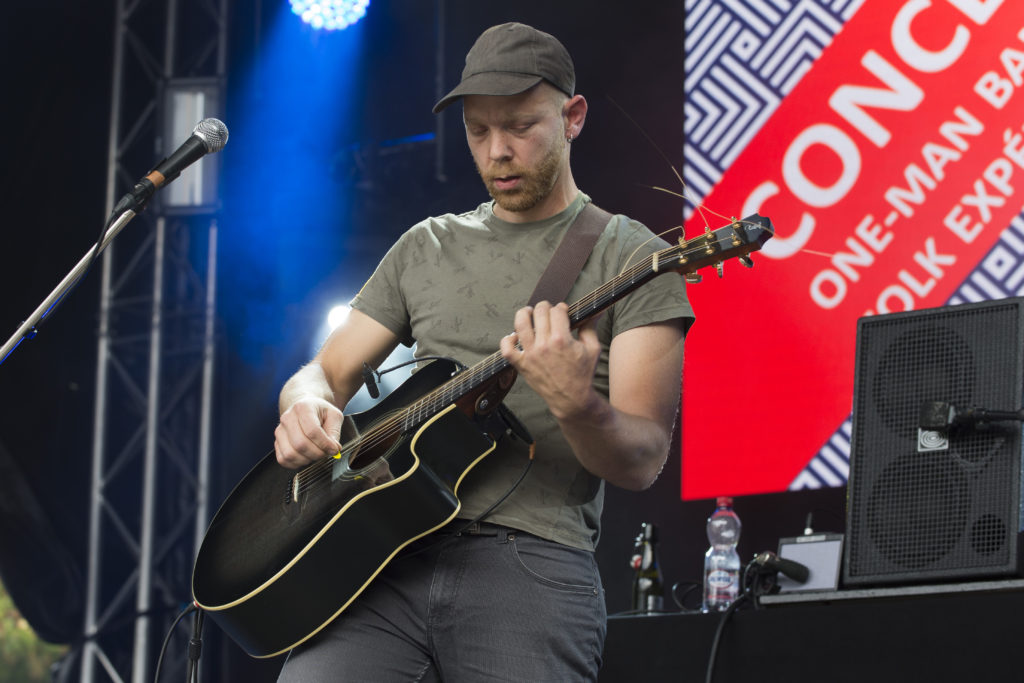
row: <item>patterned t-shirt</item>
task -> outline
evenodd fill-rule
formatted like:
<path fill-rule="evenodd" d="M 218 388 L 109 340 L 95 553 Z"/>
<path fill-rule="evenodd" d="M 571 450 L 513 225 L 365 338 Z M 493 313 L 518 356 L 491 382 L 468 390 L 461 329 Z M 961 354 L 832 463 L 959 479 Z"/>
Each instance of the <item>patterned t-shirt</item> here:
<path fill-rule="evenodd" d="M 582 192 L 568 208 L 553 217 L 533 223 L 509 223 L 494 216 L 490 201 L 467 213 L 430 218 L 412 227 L 394 244 L 351 305 L 375 319 L 409 344 L 416 342 L 416 356 L 448 356 L 470 366 L 499 350 L 500 339 L 512 331 L 514 313 L 526 304 L 562 237 L 589 198 Z M 527 427 L 536 442 L 535 461 L 523 484 L 486 519 L 578 548 L 591 550 L 597 545 L 604 483 L 581 466 L 542 399 L 520 378 L 503 401 Z M 602 351 L 593 382 L 598 391 L 608 396 L 608 350 L 613 336 L 635 327 L 680 318 L 687 328 L 694 318 L 681 275 L 666 272 L 617 302 L 601 318 L 597 327 Z M 626 267 L 667 245 L 639 223 L 618 214 L 606 226 L 566 300 L 572 303 L 609 281 Z M 501 497 L 521 475 L 525 460 L 506 456 L 501 446 L 473 468 L 460 487 L 461 518 L 472 519 Z"/>

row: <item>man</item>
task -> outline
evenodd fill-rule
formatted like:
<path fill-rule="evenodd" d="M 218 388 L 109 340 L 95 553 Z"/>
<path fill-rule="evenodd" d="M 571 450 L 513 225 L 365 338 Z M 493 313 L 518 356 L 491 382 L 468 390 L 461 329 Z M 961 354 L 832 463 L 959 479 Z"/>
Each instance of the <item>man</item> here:
<path fill-rule="evenodd" d="M 459 535 L 442 530 L 415 543 L 420 552 L 400 554 L 334 622 L 292 652 L 282 672 L 281 681 L 341 680 L 406 681 L 563 681 L 595 679 L 603 646 L 606 613 L 595 557 L 604 481 L 632 490 L 643 490 L 655 480 L 667 456 L 679 399 L 684 332 L 693 316 L 679 275 L 662 275 L 619 302 L 599 319 L 571 333 L 566 303 L 524 306 L 558 242 L 589 198 L 577 189 L 569 164 L 570 144 L 582 133 L 588 102 L 576 93 L 572 59 L 555 37 L 515 22 L 486 30 L 468 53 L 461 83 L 434 107 L 436 112 L 461 99 L 469 149 L 492 200 L 467 213 L 428 219 L 410 229 L 392 248 L 356 298 L 349 319 L 332 334 L 314 360 L 288 380 L 280 395 L 281 421 L 275 433 L 277 460 L 293 469 L 338 452 L 344 406 L 363 383 L 363 362 L 377 367 L 399 343 L 417 343 L 417 356 L 450 356 L 470 365 L 498 350 L 520 375 L 505 401 L 536 439 L 536 464 L 517 488 L 523 458 L 505 457 L 505 442 L 474 467 L 459 486 L 460 518 L 471 521 L 515 488 L 480 524 Z M 609 280 L 637 258 L 663 247 L 643 226 L 617 215 L 605 228 L 567 299 L 573 301 Z"/>

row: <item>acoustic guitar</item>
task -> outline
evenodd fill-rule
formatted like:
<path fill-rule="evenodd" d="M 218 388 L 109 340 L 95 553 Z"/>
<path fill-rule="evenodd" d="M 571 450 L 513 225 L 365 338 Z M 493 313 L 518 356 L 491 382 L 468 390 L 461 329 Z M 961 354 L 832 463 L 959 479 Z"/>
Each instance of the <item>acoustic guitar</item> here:
<path fill-rule="evenodd" d="M 344 419 L 340 453 L 297 470 L 282 468 L 271 451 L 235 487 L 214 517 L 197 554 L 192 583 L 194 601 L 250 655 L 263 658 L 281 654 L 316 634 L 346 609 L 402 548 L 450 523 L 460 510 L 459 485 L 474 466 L 494 450 L 501 431 L 493 415 L 516 379 L 515 370 L 497 352 L 460 373 L 451 361 L 432 361 L 372 408 Z M 715 265 L 721 277 L 722 262 L 735 257 L 750 266 L 750 256 L 774 234 L 769 219 L 756 214 L 649 255 L 569 307 L 570 324 L 575 329 L 659 274 L 670 271 L 684 273 L 692 283 L 699 268 Z"/>

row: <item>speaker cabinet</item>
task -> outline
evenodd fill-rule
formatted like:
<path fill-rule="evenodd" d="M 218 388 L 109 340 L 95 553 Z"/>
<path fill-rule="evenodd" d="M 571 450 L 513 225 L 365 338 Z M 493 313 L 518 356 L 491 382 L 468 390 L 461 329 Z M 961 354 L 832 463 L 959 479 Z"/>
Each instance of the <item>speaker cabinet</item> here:
<path fill-rule="evenodd" d="M 843 567 L 844 585 L 893 584 L 1019 574 L 1019 533 L 1022 527 L 1021 489 L 1022 429 L 1018 421 L 999 421 L 932 431 L 920 429 L 922 405 L 939 400 L 959 407 L 1006 411 L 1020 410 L 1024 393 L 1024 298 L 1002 300 L 862 318 L 858 321 L 846 540 Z"/>

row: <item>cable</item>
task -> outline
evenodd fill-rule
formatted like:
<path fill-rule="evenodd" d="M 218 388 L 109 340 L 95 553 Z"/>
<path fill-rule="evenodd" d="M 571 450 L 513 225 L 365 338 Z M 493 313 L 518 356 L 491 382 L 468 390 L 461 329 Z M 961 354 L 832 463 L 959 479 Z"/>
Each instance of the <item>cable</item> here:
<path fill-rule="evenodd" d="M 702 581 L 690 581 L 688 582 L 674 582 L 670 589 L 670 595 L 673 601 L 681 612 L 694 612 L 699 611 L 699 608 L 690 608 L 685 605 L 685 601 L 690 594 L 703 587 Z M 681 597 L 676 593 L 681 585 L 689 586 Z"/>
<path fill-rule="evenodd" d="M 431 543 L 415 550 L 404 554 L 402 557 L 407 558 L 417 555 L 433 548 L 441 543 L 446 542 L 454 536 L 458 536 L 473 525 L 478 523 L 497 508 L 501 504 L 517 489 L 528 473 L 533 463 L 532 450 L 531 451 L 531 456 L 519 477 L 501 497 L 485 510 L 474 518 L 466 522 L 449 536 L 448 535 L 439 537 Z"/>
<path fill-rule="evenodd" d="M 520 485 L 525 478 L 533 463 L 533 447 L 531 443 L 529 458 L 526 465 L 518 478 L 503 495 L 479 515 L 461 528 L 458 533 L 460 533 L 474 524 L 480 521 L 490 514 L 508 498 Z"/>
<path fill-rule="evenodd" d="M 750 572 L 751 568 L 756 564 L 756 560 L 752 560 L 743 569 L 740 579 L 742 590 L 735 600 L 722 613 L 714 635 L 709 654 L 708 664 L 706 670 L 705 683 L 712 683 L 716 661 L 722 635 L 726 624 L 731 616 L 743 603 L 752 599 L 751 595 L 758 577 L 756 572 Z"/>
<path fill-rule="evenodd" d="M 199 614 L 196 619 L 200 619 L 202 613 L 194 603 L 189 604 L 186 608 L 179 613 L 172 623 L 163 641 L 154 672 L 154 683 L 158 683 L 164 656 L 169 644 L 171 638 L 177 626 L 183 618 L 193 611 L 197 611 Z M 189 671 L 191 677 L 191 665 Z"/>
<path fill-rule="evenodd" d="M 198 665 L 202 649 L 202 643 L 201 636 L 205 613 L 201 610 L 197 609 L 193 621 L 193 632 L 192 637 L 189 642 L 188 655 L 188 662 L 186 683 L 198 683 L 199 679 L 199 667 Z"/>
<path fill-rule="evenodd" d="M 706 672 L 705 683 L 712 683 L 717 655 L 722 635 L 726 624 L 730 617 L 747 598 L 747 594 L 742 592 L 728 607 L 721 615 L 713 639 L 709 654 L 709 659 Z"/>
<path fill-rule="evenodd" d="M 364 363 L 365 368 L 373 375 L 376 375 L 376 379 L 379 383 L 382 375 L 412 364 L 428 361 L 442 360 L 451 362 L 457 369 L 460 372 L 467 370 L 468 366 L 453 358 L 444 356 L 422 356 L 392 366 L 384 370 L 378 370 L 371 368 L 368 364 Z"/>

